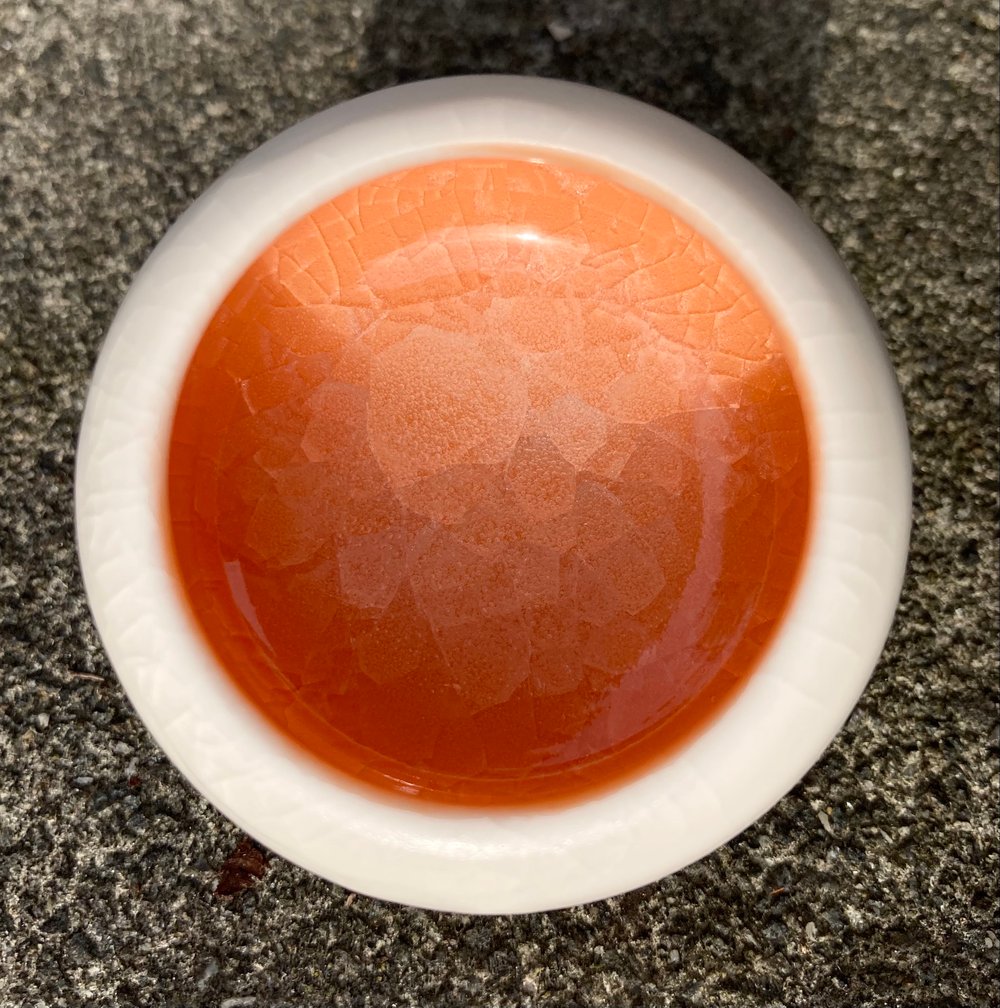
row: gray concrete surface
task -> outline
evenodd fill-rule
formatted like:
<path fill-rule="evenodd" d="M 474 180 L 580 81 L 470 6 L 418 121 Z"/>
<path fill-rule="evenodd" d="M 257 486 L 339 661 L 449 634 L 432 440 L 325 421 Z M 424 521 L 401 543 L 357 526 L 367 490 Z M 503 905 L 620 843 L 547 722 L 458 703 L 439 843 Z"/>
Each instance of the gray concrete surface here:
<path fill-rule="evenodd" d="M 0 973 L 0 1006 L 27 1006 L 535 1006 L 989 1006 L 997 956 L 996 482 L 997 22 L 996 0 L 860 0 L 709 2 L 373 0 L 148 0 L 0 0 Z M 172 220 L 222 171 L 272 133 L 329 104 L 395 81 L 477 69 L 555 75 L 618 89 L 682 114 L 739 148 L 787 187 L 845 256 L 882 324 L 905 396 L 914 443 L 916 521 L 910 574 L 893 636 L 864 700 L 824 759 L 783 802 L 728 846 L 676 876 L 604 904 L 514 919 L 473 919 L 400 908 L 349 894 L 276 859 L 250 889 L 225 901 L 213 895 L 222 864 L 242 837 L 167 764 L 134 716 L 101 652 L 84 602 L 74 554 L 71 497 L 74 442 L 89 373 L 104 332 L 132 275 Z"/>

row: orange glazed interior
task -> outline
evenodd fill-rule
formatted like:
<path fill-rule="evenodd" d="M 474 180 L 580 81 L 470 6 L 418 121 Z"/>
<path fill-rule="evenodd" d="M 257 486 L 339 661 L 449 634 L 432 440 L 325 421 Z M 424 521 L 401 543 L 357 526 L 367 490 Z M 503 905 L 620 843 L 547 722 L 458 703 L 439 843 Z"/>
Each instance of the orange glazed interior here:
<path fill-rule="evenodd" d="M 180 393 L 168 451 L 168 526 L 180 582 L 204 637 L 235 684 L 275 728 L 339 772 L 378 788 L 454 805 L 514 805 L 569 800 L 620 783 L 665 756 L 707 723 L 752 673 L 786 611 L 803 555 L 810 508 L 810 459 L 805 417 L 781 332 L 748 283 L 711 243 L 663 206 L 588 171 L 529 160 L 496 158 L 449 161 L 407 169 L 357 187 L 314 209 L 269 245 L 226 296 L 196 348 Z"/>

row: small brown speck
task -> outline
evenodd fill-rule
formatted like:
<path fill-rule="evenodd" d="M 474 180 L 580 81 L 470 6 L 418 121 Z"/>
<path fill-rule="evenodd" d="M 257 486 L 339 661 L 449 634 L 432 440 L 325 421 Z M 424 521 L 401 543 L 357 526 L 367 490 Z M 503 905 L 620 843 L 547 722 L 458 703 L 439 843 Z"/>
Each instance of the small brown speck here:
<path fill-rule="evenodd" d="M 137 775 L 133 774 L 127 779 L 127 783 L 128 787 L 135 789 L 140 787 L 142 783 L 142 779 Z"/>
<path fill-rule="evenodd" d="M 217 897 L 234 896 L 255 885 L 257 880 L 263 877 L 267 870 L 268 856 L 265 850 L 248 837 L 244 837 L 224 862 L 219 871 L 219 878 L 215 891 Z"/>

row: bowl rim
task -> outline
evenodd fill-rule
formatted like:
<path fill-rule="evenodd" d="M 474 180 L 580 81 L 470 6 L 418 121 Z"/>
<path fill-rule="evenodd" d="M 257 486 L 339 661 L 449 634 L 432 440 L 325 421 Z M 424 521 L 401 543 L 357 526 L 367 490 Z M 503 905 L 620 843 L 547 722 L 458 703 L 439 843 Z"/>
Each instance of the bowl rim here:
<path fill-rule="evenodd" d="M 136 276 L 106 336 L 88 394 L 78 446 L 75 494 L 77 542 L 86 593 L 101 640 L 131 702 L 157 742 L 198 791 L 235 823 L 278 854 L 345 887 L 386 900 L 465 914 L 545 911 L 615 895 L 666 876 L 718 848 L 774 805 L 818 760 L 854 707 L 882 651 L 901 590 L 910 526 L 910 465 L 907 433 L 898 387 L 875 321 L 838 256 L 795 203 L 739 154 L 677 117 L 621 95 L 552 79 L 468 75 L 403 85 L 343 102 L 294 126 L 252 152 L 222 176 L 169 229 Z M 401 804 L 346 785 L 271 729 L 221 672 L 179 597 L 166 553 L 161 518 L 162 467 L 172 410 L 191 351 L 225 293 L 266 244 L 313 207 L 357 184 L 409 165 L 499 151 L 584 162 L 661 201 L 708 237 L 744 274 L 777 318 L 794 346 L 811 428 L 815 472 L 812 529 L 798 589 L 773 643 L 739 695 L 683 748 L 633 781 L 571 806 L 504 811 Z"/>

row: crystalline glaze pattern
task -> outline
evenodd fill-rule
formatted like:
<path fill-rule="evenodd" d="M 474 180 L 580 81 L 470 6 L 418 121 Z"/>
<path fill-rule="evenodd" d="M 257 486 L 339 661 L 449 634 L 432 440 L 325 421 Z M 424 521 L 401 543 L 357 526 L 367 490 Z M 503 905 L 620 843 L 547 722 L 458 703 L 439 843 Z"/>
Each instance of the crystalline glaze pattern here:
<path fill-rule="evenodd" d="M 341 772 L 373 785 L 434 800 L 475 805 L 561 800 L 611 785 L 670 752 L 712 715 L 752 672 L 783 614 L 795 583 L 808 525 L 810 480 L 806 425 L 783 339 L 752 289 L 714 247 L 671 212 L 624 187 L 575 168 L 507 159 L 468 159 L 407 169 L 340 195 L 290 227 L 247 269 L 212 319 L 187 371 L 172 432 L 168 471 L 169 529 L 180 581 L 207 641 L 238 686 L 277 728 Z"/>

